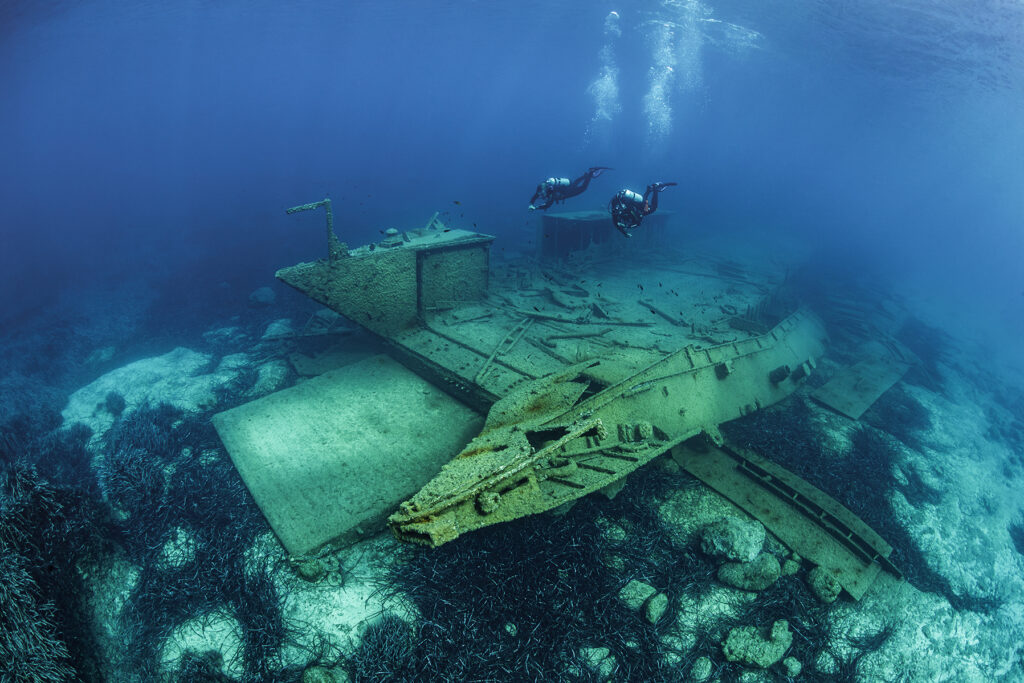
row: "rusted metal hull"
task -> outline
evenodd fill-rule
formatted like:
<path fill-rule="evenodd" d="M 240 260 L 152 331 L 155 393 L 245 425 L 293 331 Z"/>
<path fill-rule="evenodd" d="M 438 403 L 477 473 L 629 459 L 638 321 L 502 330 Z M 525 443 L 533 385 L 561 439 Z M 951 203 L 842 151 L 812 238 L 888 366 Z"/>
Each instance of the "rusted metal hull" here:
<path fill-rule="evenodd" d="M 492 407 L 484 431 L 447 465 L 440 474 L 390 518 L 389 523 L 399 538 L 435 547 L 473 529 L 548 510 L 614 483 L 674 446 L 704 431 L 718 438 L 718 425 L 786 398 L 806 378 L 824 349 L 825 335 L 821 322 L 809 311 L 798 311 L 763 336 L 698 350 L 688 346 L 644 367 L 634 367 L 626 356 L 578 363 L 561 373 L 523 384 Z"/>

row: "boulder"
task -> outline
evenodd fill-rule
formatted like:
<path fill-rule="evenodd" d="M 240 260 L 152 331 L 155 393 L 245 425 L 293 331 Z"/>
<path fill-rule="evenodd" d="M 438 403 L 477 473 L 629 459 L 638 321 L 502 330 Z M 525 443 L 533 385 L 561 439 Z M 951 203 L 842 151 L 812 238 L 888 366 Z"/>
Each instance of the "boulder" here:
<path fill-rule="evenodd" d="M 616 658 L 611 653 L 610 649 L 606 647 L 589 647 L 580 649 L 581 657 L 589 663 L 591 669 L 597 672 L 600 680 L 610 680 L 616 668 Z"/>
<path fill-rule="evenodd" d="M 781 574 L 781 567 L 777 557 L 767 553 L 762 553 L 750 562 L 733 562 L 725 563 L 719 568 L 717 576 L 722 583 L 744 590 L 759 591 L 766 589 L 777 581 Z"/>
<path fill-rule="evenodd" d="M 761 550 L 765 539 L 765 530 L 762 524 L 754 520 L 747 521 L 736 517 L 723 517 L 704 528 L 701 534 L 701 547 L 705 553 L 714 557 L 720 557 L 731 561 L 748 562 L 754 559 Z"/>
<path fill-rule="evenodd" d="M 786 620 L 777 620 L 766 634 L 763 629 L 754 626 L 736 627 L 730 631 L 723 646 L 723 654 L 728 661 L 736 661 L 761 668 L 767 668 L 780 661 L 792 644 L 793 636 Z"/>
<path fill-rule="evenodd" d="M 790 678 L 795 678 L 799 676 L 802 671 L 802 663 L 794 657 L 790 656 L 783 659 L 782 663 L 786 676 Z"/>
<path fill-rule="evenodd" d="M 161 356 L 142 359 L 108 372 L 72 394 L 62 412 L 65 426 L 78 422 L 88 425 L 93 431 L 92 444 L 96 445 L 117 419 L 107 408 L 107 397 L 112 392 L 117 392 L 125 403 L 119 407 L 124 415 L 145 406 L 167 403 L 184 411 L 193 413 L 205 410 L 217 403 L 217 390 L 235 380 L 241 370 L 241 364 L 228 363 L 217 365 L 213 356 L 180 347 Z"/>
<path fill-rule="evenodd" d="M 663 593 L 660 592 L 649 598 L 644 607 L 644 615 L 648 622 L 652 624 L 656 624 L 660 620 L 667 608 L 668 604 L 668 597 Z"/>
<path fill-rule="evenodd" d="M 835 601 L 838 597 L 842 589 L 841 585 L 834 576 L 819 566 L 814 568 L 808 572 L 807 580 L 811 590 L 822 602 L 829 604 Z"/>
<path fill-rule="evenodd" d="M 702 682 L 708 679 L 712 675 L 713 665 L 711 659 L 706 656 L 700 656 L 693 664 L 690 670 L 690 680 L 698 682 Z"/>
<path fill-rule="evenodd" d="M 259 366 L 256 380 L 246 393 L 248 397 L 256 398 L 264 396 L 284 388 L 293 382 L 293 371 L 291 367 L 285 360 L 275 359 Z"/>
<path fill-rule="evenodd" d="M 290 338 L 294 336 L 295 332 L 294 328 L 290 319 L 286 318 L 282 318 L 273 321 L 267 326 L 260 340 L 267 341 L 285 338 Z"/>
<path fill-rule="evenodd" d="M 619 598 L 628 606 L 632 609 L 637 611 L 641 609 L 646 601 L 658 591 L 654 587 L 644 582 L 637 580 L 632 580 L 621 589 L 619 593 Z"/>
<path fill-rule="evenodd" d="M 337 680 L 330 670 L 322 666 L 311 666 L 303 671 L 302 679 L 302 683 L 336 683 Z"/>

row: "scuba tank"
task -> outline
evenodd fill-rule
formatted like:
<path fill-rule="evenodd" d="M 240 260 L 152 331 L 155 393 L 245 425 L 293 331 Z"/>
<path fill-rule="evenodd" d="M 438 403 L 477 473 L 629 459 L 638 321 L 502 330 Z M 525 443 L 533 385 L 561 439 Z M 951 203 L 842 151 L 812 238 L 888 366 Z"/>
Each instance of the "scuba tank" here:
<path fill-rule="evenodd" d="M 638 193 L 628 189 L 626 190 L 622 190 L 616 195 L 616 199 L 619 203 L 626 204 L 630 204 L 643 205 L 643 197 Z"/>

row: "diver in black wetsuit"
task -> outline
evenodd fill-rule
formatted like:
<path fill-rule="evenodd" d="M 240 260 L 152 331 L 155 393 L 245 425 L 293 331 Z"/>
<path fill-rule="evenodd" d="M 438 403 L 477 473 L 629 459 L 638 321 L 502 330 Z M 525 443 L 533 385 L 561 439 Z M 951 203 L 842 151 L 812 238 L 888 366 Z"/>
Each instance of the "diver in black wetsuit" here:
<path fill-rule="evenodd" d="M 538 185 L 536 191 L 530 201 L 529 210 L 539 209 L 544 210 L 550 208 L 553 204 L 578 195 L 586 190 L 591 180 L 601 174 L 602 170 L 613 170 L 608 167 L 591 167 L 580 177 L 570 182 L 568 178 L 549 178 Z M 538 200 L 542 202 L 538 205 Z"/>
<path fill-rule="evenodd" d="M 609 208 L 615 227 L 626 237 L 631 237 L 631 231 L 638 227 L 644 217 L 656 211 L 658 206 L 658 194 L 668 187 L 678 185 L 674 182 L 667 183 L 653 183 L 648 185 L 643 196 L 633 191 L 626 189 L 620 191 L 611 200 Z"/>

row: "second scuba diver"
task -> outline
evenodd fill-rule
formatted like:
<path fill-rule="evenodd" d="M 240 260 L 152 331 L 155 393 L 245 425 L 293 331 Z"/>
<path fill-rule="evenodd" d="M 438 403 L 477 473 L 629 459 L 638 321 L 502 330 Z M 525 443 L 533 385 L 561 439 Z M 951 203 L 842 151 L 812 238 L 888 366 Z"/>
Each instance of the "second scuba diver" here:
<path fill-rule="evenodd" d="M 623 189 L 612 198 L 609 208 L 615 227 L 627 238 L 632 236 L 631 231 L 639 227 L 644 217 L 656 211 L 658 206 L 658 194 L 668 187 L 678 185 L 674 182 L 664 183 L 657 182 L 648 185 L 643 196 L 631 190 Z"/>

